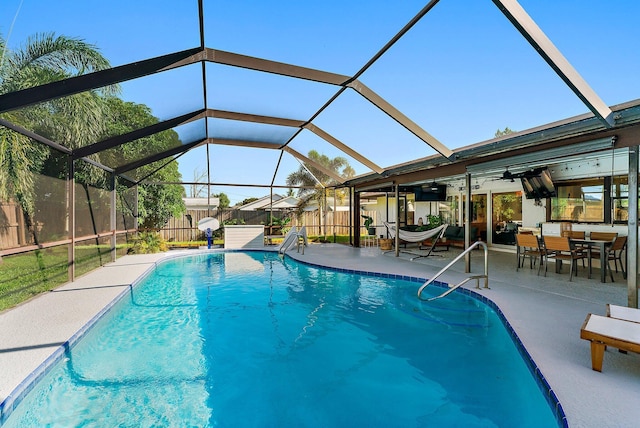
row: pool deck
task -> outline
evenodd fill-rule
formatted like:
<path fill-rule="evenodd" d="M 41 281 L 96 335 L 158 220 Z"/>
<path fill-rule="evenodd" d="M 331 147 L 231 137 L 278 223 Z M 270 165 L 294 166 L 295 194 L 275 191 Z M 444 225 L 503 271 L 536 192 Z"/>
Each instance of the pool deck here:
<path fill-rule="evenodd" d="M 589 280 L 581 267 L 572 282 L 568 282 L 568 268 L 559 274 L 550 271 L 546 278 L 527 267 L 516 272 L 514 253 L 489 251 L 490 289 L 477 291 L 499 306 L 561 402 L 570 427 L 638 427 L 640 408 L 637 403 L 640 392 L 640 354 L 623 354 L 609 348 L 605 354 L 602 374 L 591 370 L 589 342 L 579 338 L 580 328 L 588 313 L 605 314 L 605 303 L 627 306 L 626 283 L 618 273 L 615 282 L 600 283 L 598 268 Z M 48 293 L 43 294 L 17 307 L 0 313 L 0 403 L 63 344 L 79 331 L 114 299 L 167 254 L 127 256 Z M 460 252 L 452 249 L 432 257 L 409 261 L 411 255 L 402 253 L 397 257 L 392 253 L 383 254 L 377 247 L 359 249 L 333 244 L 311 244 L 303 255 L 290 250 L 291 257 L 312 263 L 339 268 L 421 277 L 431 277 Z M 463 262 L 459 262 L 441 277 L 442 281 L 455 284 L 465 278 Z M 474 251 L 472 257 L 472 273 L 482 273 L 482 251 Z M 188 250 L 170 251 L 171 256 L 195 253 Z M 483 361 L 469 361 L 480 369 Z M 466 287 L 476 287 L 472 280 Z M 9 398 L 4 406 L 11 406 Z"/>

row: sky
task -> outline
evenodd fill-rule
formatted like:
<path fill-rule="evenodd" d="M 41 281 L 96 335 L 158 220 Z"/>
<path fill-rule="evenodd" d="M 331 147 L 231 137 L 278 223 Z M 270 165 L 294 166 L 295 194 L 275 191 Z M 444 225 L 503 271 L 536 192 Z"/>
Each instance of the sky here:
<path fill-rule="evenodd" d="M 568 88 L 515 29 L 490 0 L 442 0 L 359 79 L 451 150 L 491 139 L 498 129 L 523 130 L 588 112 L 588 108 Z M 289 1 L 204 1 L 206 47 L 352 76 L 424 6 L 426 1 L 335 1 L 311 2 Z M 80 38 L 95 45 L 116 66 L 199 46 L 197 0 L 111 1 L 89 0 L 1 0 L 0 5 L 0 31 L 10 48 L 19 48 L 29 36 L 42 31 Z M 640 2 L 633 0 L 520 0 L 521 5 L 608 106 L 640 98 L 640 53 L 637 48 L 640 37 Z M 294 119 L 307 120 L 337 91 L 337 87 L 212 64 L 206 66 L 208 107 Z M 312 122 L 383 168 L 434 154 L 433 150 L 350 89 Z M 212 146 L 197 149 L 178 158 L 184 181 L 191 181 L 198 171 L 205 172 L 207 155 L 211 162 L 212 183 L 284 184 L 287 175 L 300 167 L 298 161 L 275 150 Z M 122 83 L 123 99 L 148 105 L 159 119 L 167 119 L 203 107 L 200 65 Z M 216 120 L 209 123 L 213 136 L 278 142 L 289 138 L 295 129 Z M 312 148 L 330 157 L 347 156 L 308 131 L 302 131 L 290 146 L 305 156 Z M 212 193 L 224 192 L 234 201 L 269 194 L 266 188 L 219 186 Z M 204 125 L 190 125 L 177 130 L 184 142 L 202 135 Z M 359 175 L 369 171 L 356 160 L 346 157 Z"/>

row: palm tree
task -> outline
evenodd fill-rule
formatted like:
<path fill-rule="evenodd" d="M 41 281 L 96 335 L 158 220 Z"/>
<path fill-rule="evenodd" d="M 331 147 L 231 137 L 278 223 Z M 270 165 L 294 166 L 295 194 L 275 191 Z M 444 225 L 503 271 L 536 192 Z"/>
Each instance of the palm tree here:
<path fill-rule="evenodd" d="M 13 51 L 7 47 L 4 40 L 0 35 L 0 95 L 103 69 L 109 68 L 110 64 L 99 52 L 96 47 L 81 40 L 49 33 L 31 36 L 20 49 Z M 35 132 L 70 148 L 77 147 L 95 141 L 104 131 L 104 124 L 108 112 L 102 97 L 117 93 L 118 88 L 113 86 L 73 95 L 17 110 L 0 114 L 0 118 Z M 0 199 L 7 200 L 15 198 L 22 208 L 27 225 L 31 231 L 35 197 L 35 175 L 41 172 L 49 155 L 49 148 L 0 125 Z"/>
<path fill-rule="evenodd" d="M 317 202 L 319 208 L 323 209 L 325 205 L 325 188 L 337 184 L 334 179 L 317 169 L 311 165 L 304 164 L 288 176 L 286 182 L 290 186 L 305 186 L 298 190 L 298 197 L 302 200 L 298 207 L 298 213 L 301 213 L 307 205 L 313 201 Z M 349 164 L 346 158 L 340 157 L 336 157 L 332 159 L 325 155 L 321 154 L 314 150 L 308 152 L 308 157 L 315 162 L 345 178 L 350 178 L 355 175 L 355 171 Z M 345 196 L 344 191 L 334 190 L 330 191 L 337 200 L 343 200 Z"/>

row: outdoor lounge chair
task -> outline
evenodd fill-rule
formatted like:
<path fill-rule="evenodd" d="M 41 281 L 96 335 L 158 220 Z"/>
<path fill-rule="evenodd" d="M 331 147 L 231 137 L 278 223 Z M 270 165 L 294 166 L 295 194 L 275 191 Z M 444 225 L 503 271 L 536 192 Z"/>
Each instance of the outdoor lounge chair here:
<path fill-rule="evenodd" d="M 580 337 L 591 342 L 591 348 L 592 370 L 601 372 L 605 349 L 609 346 L 619 349 L 621 351 L 628 351 L 640 353 L 640 323 L 611 317 L 607 317 L 593 314 L 588 314 L 582 326 L 580 333 Z"/>
<path fill-rule="evenodd" d="M 398 231 L 399 238 L 404 241 L 414 243 L 419 243 L 431 238 L 432 243 L 428 249 L 427 254 L 421 255 L 419 254 L 410 260 L 423 257 L 428 257 L 432 253 L 444 234 L 448 225 L 444 224 L 433 229 L 422 231 L 407 231 L 400 229 Z M 395 236 L 396 230 L 394 225 L 387 222 L 382 222 L 388 230 L 391 236 Z"/>
<path fill-rule="evenodd" d="M 606 313 L 608 317 L 616 318 L 624 320 L 633 322 L 640 323 L 640 309 L 608 304 L 606 306 Z"/>

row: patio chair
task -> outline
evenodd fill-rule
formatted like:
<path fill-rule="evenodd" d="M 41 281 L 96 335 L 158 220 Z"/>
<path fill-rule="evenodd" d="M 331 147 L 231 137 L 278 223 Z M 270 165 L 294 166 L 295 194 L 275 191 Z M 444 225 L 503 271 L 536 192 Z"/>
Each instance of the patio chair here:
<path fill-rule="evenodd" d="M 620 269 L 622 273 L 623 278 L 627 279 L 627 272 L 624 267 L 622 263 L 622 254 L 626 252 L 627 246 L 627 236 L 616 236 L 616 238 L 611 245 L 607 251 L 607 268 L 609 269 L 609 273 L 611 273 L 611 281 L 613 281 L 613 272 L 611 272 L 611 267 L 610 263 L 613 259 L 613 263 L 616 267 L 616 273 L 618 273 L 618 262 L 620 262 Z"/>
<path fill-rule="evenodd" d="M 538 267 L 538 276 L 543 262 L 543 251 L 540 246 L 540 242 L 536 236 L 532 234 L 524 234 L 518 233 L 516 236 L 516 240 L 518 247 L 518 258 L 517 271 L 522 266 L 524 266 L 525 259 L 528 257 L 530 261 L 530 270 L 534 267 L 538 260 L 540 260 Z"/>
<path fill-rule="evenodd" d="M 618 234 L 614 232 L 599 232 L 595 231 L 590 233 L 590 239 L 593 240 L 613 241 L 617 236 Z"/>
<path fill-rule="evenodd" d="M 584 260 L 587 256 L 583 250 L 572 247 L 568 237 L 546 236 L 544 238 L 544 252 L 545 274 L 546 277 L 549 259 L 555 259 L 557 263 L 566 260 L 570 262 L 570 276 L 569 281 L 572 281 L 574 269 L 577 271 L 577 261 L 581 259 L 584 267 Z"/>
<path fill-rule="evenodd" d="M 623 278 L 626 278 L 626 271 L 622 261 L 622 254 L 626 251 L 627 236 L 616 236 L 610 246 L 605 249 L 606 258 L 606 266 L 601 266 L 601 269 L 604 268 L 608 269 L 612 282 L 615 282 L 610 264 L 611 260 L 614 262 L 616 274 L 618 271 L 618 262 L 620 265 L 620 269 L 623 274 Z M 600 259 L 600 251 L 591 251 L 591 258 Z"/>
<path fill-rule="evenodd" d="M 585 231 L 579 231 L 567 230 L 562 233 L 562 237 L 567 237 L 571 239 L 585 239 Z"/>
<path fill-rule="evenodd" d="M 608 345 L 621 351 L 628 351 L 640 353 L 640 323 L 627 320 L 603 316 L 592 314 L 588 314 L 580 330 L 580 338 L 590 341 L 592 368 L 595 371 L 601 372 L 605 349 Z"/>

